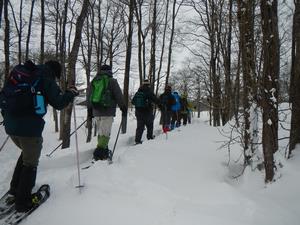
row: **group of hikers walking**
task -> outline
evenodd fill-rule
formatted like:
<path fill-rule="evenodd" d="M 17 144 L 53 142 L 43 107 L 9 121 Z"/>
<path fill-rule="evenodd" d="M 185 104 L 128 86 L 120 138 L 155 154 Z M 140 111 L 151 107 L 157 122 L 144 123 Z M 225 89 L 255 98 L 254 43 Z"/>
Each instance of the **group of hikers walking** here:
<path fill-rule="evenodd" d="M 187 123 L 191 123 L 191 109 L 189 106 L 187 99 L 187 95 L 185 94 L 180 97 L 177 91 L 172 92 L 171 86 L 167 85 L 163 93 L 157 98 L 152 91 L 148 80 L 144 80 L 141 86 L 135 94 L 132 100 L 132 103 L 135 107 L 135 114 L 137 121 L 137 126 L 135 138 L 135 144 L 140 144 L 143 142 L 141 140 L 145 126 L 146 126 L 147 130 L 147 139 L 154 139 L 153 131 L 154 113 L 153 109 L 153 105 L 157 106 L 161 112 L 161 116 L 160 123 L 162 127 L 163 132 L 166 133 L 180 126 L 181 124 L 186 125 Z"/>
<path fill-rule="evenodd" d="M 56 82 L 61 77 L 61 64 L 57 61 L 52 60 L 40 65 L 36 65 L 31 61 L 15 66 L 8 77 L 0 94 L 0 106 L 3 119 L 3 123 L 6 132 L 17 147 L 21 149 L 21 153 L 17 161 L 10 184 L 9 195 L 15 204 L 15 209 L 19 212 L 26 212 L 34 207 L 34 203 L 32 200 L 32 190 L 35 185 L 38 164 L 41 153 L 43 140 L 42 135 L 45 122 L 43 118 L 47 111 L 48 103 L 56 109 L 60 110 L 68 106 L 79 93 L 75 86 L 70 86 L 64 92 L 60 89 Z M 87 93 L 88 99 L 87 103 L 88 117 L 92 118 L 96 121 L 97 133 L 97 145 L 93 153 L 94 160 L 107 160 L 110 156 L 111 152 L 108 148 L 113 121 L 116 114 L 116 107 L 118 106 L 122 112 L 122 117 L 126 117 L 128 110 L 120 87 L 117 81 L 113 76 L 112 69 L 110 65 L 102 65 L 99 72 L 93 79 Z M 162 129 L 164 133 L 171 131 L 182 124 L 185 125 L 191 122 L 189 108 L 186 95 L 179 96 L 178 92 L 172 92 L 171 86 L 166 86 L 164 92 L 158 97 L 155 96 L 148 80 L 144 80 L 132 99 L 132 103 L 135 107 L 135 114 L 137 121 L 137 125 L 135 137 L 135 144 L 142 144 L 142 138 L 145 127 L 147 128 L 147 140 L 154 139 L 153 131 L 154 113 L 155 104 L 161 112 L 161 121 Z"/>

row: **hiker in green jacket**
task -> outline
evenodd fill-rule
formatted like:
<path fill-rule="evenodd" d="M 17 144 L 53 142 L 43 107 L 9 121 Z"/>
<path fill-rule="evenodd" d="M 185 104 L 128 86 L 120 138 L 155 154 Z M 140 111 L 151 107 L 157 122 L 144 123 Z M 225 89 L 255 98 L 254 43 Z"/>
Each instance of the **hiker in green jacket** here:
<path fill-rule="evenodd" d="M 96 148 L 93 154 L 95 160 L 104 160 L 108 159 L 110 151 L 108 147 L 111 131 L 113 120 L 116 114 L 116 108 L 118 104 L 122 112 L 122 116 L 127 116 L 127 109 L 122 92 L 118 83 L 117 80 L 112 77 L 112 70 L 111 66 L 107 65 L 102 65 L 99 72 L 92 81 L 89 88 L 88 99 L 88 115 L 95 118 L 97 126 L 98 139 Z"/>

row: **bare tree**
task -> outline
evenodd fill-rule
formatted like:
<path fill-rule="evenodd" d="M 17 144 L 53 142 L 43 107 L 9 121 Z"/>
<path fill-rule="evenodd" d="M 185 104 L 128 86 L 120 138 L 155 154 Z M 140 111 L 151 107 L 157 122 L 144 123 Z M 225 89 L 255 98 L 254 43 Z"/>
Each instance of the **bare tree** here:
<path fill-rule="evenodd" d="M 5 23 L 4 40 L 4 46 L 5 64 L 5 79 L 7 79 L 9 75 L 10 65 L 10 29 L 10 23 L 8 13 L 8 6 L 9 0 L 4 0 L 4 15 Z"/>
<path fill-rule="evenodd" d="M 170 40 L 168 50 L 168 60 L 167 65 L 166 80 L 165 85 L 168 85 L 168 82 L 170 75 L 171 68 L 172 52 L 174 37 L 175 27 L 175 23 L 176 17 L 183 2 L 184 1 L 180 1 L 178 4 L 177 9 L 176 8 L 177 0 L 175 0 L 173 1 L 172 14 L 172 22 L 171 29 Z"/>
<path fill-rule="evenodd" d="M 29 45 L 30 41 L 31 33 L 32 22 L 33 12 L 35 1 L 36 0 L 32 0 L 31 4 L 30 17 L 28 23 L 28 29 L 26 43 L 25 59 L 26 60 L 28 60 L 29 54 Z"/>
<path fill-rule="evenodd" d="M 45 53 L 44 47 L 45 45 L 45 19 L 46 21 L 45 16 L 45 1 L 43 0 L 41 0 L 41 28 L 40 45 L 40 56 L 39 63 L 44 63 Z"/>
<path fill-rule="evenodd" d="M 293 32 L 292 55 L 292 66 L 290 82 L 290 101 L 292 109 L 291 120 L 291 125 L 289 145 L 289 152 L 288 157 L 290 157 L 293 151 L 296 146 L 296 144 L 300 143 L 300 125 L 299 127 L 300 121 L 300 89 L 299 91 L 300 83 L 300 0 L 294 1 L 295 5 L 295 9 L 293 21 Z"/>
<path fill-rule="evenodd" d="M 246 1 L 238 0 L 238 14 L 240 37 L 240 43 L 241 59 L 243 79 L 243 114 L 244 120 L 243 137 L 244 157 L 244 161 L 246 165 L 250 164 L 251 159 L 252 155 L 251 148 L 251 108 L 253 97 L 253 81 L 255 78 L 255 67 L 254 44 L 254 25 L 253 20 L 254 14 L 254 2 L 250 1 L 244 2 Z"/>
<path fill-rule="evenodd" d="M 263 134 L 262 139 L 263 145 L 264 159 L 265 171 L 266 175 L 265 180 L 267 182 L 272 182 L 274 175 L 274 159 L 273 155 L 278 149 L 278 91 L 279 67 L 280 63 L 279 56 L 279 38 L 278 29 L 277 6 L 277 0 L 270 1 L 261 1 L 262 28 L 263 36 L 263 76 L 262 99 L 263 121 Z"/>
<path fill-rule="evenodd" d="M 129 3 L 129 11 L 128 26 L 128 30 L 126 56 L 125 68 L 124 81 L 124 87 L 123 89 L 125 101 L 126 106 L 128 106 L 129 92 L 129 87 L 130 67 L 131 62 L 132 44 L 133 26 L 134 6 L 134 0 L 130 0 Z M 127 119 L 123 118 L 122 131 L 122 133 L 126 133 Z"/>
<path fill-rule="evenodd" d="M 89 0 L 84 0 L 82 4 L 82 7 L 81 12 L 77 19 L 76 23 L 76 27 L 74 40 L 72 48 L 68 59 L 69 59 L 68 65 L 67 76 L 67 82 L 69 86 L 75 86 L 76 77 L 75 70 L 80 45 L 82 36 L 81 34 L 83 27 L 84 22 L 88 13 L 89 4 Z M 69 105 L 66 109 L 64 128 L 64 132 L 62 142 L 62 148 L 66 148 L 70 146 L 70 129 L 71 119 L 72 109 L 72 105 Z"/>

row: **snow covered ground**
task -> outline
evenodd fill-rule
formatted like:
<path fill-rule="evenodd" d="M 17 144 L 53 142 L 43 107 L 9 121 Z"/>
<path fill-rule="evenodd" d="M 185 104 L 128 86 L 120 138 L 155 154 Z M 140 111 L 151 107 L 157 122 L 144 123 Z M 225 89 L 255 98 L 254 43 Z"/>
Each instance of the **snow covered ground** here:
<path fill-rule="evenodd" d="M 51 196 L 46 203 L 21 224 L 28 225 L 139 225 L 284 225 L 298 225 L 300 212 L 299 178 L 300 172 L 300 154 L 296 152 L 295 156 L 290 160 L 282 159 L 283 167 L 278 172 L 281 176 L 277 181 L 271 184 L 265 185 L 263 172 L 245 170 L 243 176 L 232 178 L 240 172 L 240 166 L 232 162 L 228 167 L 228 150 L 217 150 L 224 138 L 217 129 L 207 124 L 207 114 L 202 114 L 200 119 L 193 118 L 192 124 L 175 130 L 169 133 L 167 137 L 161 133 L 157 118 L 155 122 L 155 140 L 146 141 L 141 145 L 133 146 L 136 123 L 132 111 L 129 119 L 127 134 L 120 134 L 112 166 L 100 161 L 87 170 L 80 170 L 82 188 L 78 190 L 78 176 L 76 164 L 76 152 L 74 136 L 71 141 L 73 147 L 63 150 L 59 149 L 50 157 L 45 156 L 59 144 L 53 127 L 50 111 L 46 117 L 47 123 L 44 133 L 44 147 L 38 170 L 37 186 L 48 182 L 51 187 Z M 19 153 L 15 146 L 9 141 L 0 153 L 1 172 L 0 177 L 0 194 L 2 195 L 8 188 L 13 169 Z M 80 168 L 89 164 L 93 149 L 97 143 L 94 137 L 91 143 L 85 144 L 86 130 L 84 125 L 79 131 Z M 120 123 L 120 115 L 118 114 L 113 125 L 110 145 L 112 149 Z M 85 110 L 77 105 L 77 125 L 84 120 Z M 0 145 L 6 137 L 3 127 L 1 127 Z"/>

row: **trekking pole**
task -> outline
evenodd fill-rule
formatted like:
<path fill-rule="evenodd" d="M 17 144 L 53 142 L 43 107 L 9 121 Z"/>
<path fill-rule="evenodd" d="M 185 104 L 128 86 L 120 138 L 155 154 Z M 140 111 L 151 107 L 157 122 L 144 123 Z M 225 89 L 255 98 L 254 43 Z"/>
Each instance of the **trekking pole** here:
<path fill-rule="evenodd" d="M 51 156 L 58 148 L 62 146 L 63 143 L 61 142 L 57 147 L 48 154 L 46 154 L 46 156 L 51 157 Z M 87 122 L 87 119 L 81 123 L 76 129 L 76 130 L 73 131 L 70 135 L 70 137 L 81 127 Z"/>
<path fill-rule="evenodd" d="M 76 151 L 76 158 L 77 164 L 78 180 L 78 186 L 75 187 L 77 188 L 81 188 L 85 186 L 81 184 L 80 174 L 79 157 L 79 153 L 78 140 L 77 129 L 76 114 L 75 107 L 75 103 L 73 103 L 73 107 L 74 119 L 75 135 Z"/>
<path fill-rule="evenodd" d="M 113 163 L 112 162 L 112 160 L 116 147 L 117 143 L 121 129 L 122 125 L 122 121 L 121 121 L 118 131 L 114 145 L 113 150 L 110 157 L 109 158 L 109 164 Z"/>
<path fill-rule="evenodd" d="M 7 136 L 0 148 L 0 153 L 6 144 L 9 138 L 9 136 Z"/>

